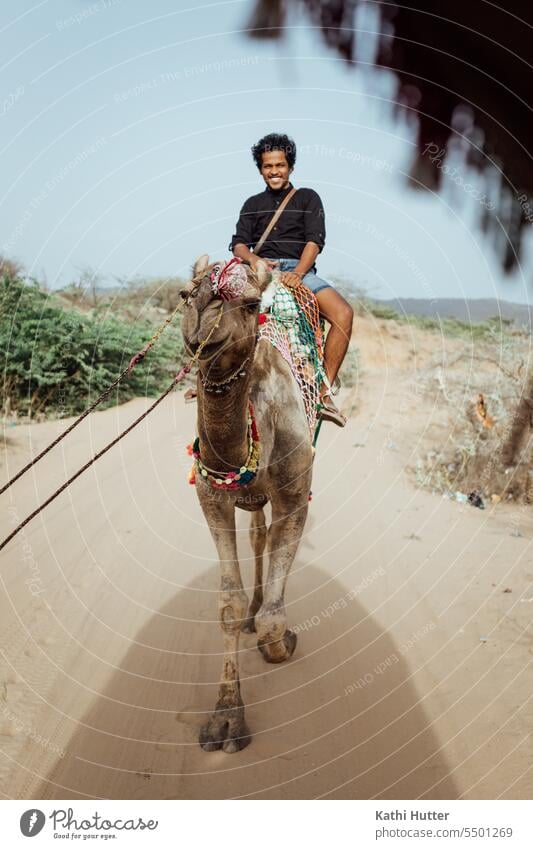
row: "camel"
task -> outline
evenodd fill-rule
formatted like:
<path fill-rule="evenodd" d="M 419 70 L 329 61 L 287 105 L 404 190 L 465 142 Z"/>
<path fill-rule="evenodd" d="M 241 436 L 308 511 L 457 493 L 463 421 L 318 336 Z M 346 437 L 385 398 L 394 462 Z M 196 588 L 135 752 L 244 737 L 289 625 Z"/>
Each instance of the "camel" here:
<path fill-rule="evenodd" d="M 196 475 L 196 492 L 219 556 L 220 566 L 219 619 L 223 636 L 224 656 L 216 708 L 200 731 L 199 742 L 203 750 L 235 753 L 249 744 L 251 737 L 247 726 L 239 679 L 239 632 L 257 633 L 257 646 L 266 663 L 282 663 L 291 657 L 296 647 L 297 635 L 288 628 L 284 600 L 285 585 L 306 523 L 312 472 L 313 452 L 303 402 L 296 382 L 284 358 L 266 339 L 257 340 L 258 316 L 261 296 L 272 276 L 260 261 L 256 272 L 246 265 L 246 282 L 241 296 L 227 302 L 214 293 L 211 278 L 214 265 L 205 254 L 194 264 L 193 277 L 182 292 L 185 302 L 181 329 L 187 352 L 196 354 L 202 342 L 206 343 L 200 354 L 197 381 L 199 454 L 204 468 L 223 475 L 244 468 L 249 451 L 249 400 L 253 405 L 261 452 L 256 476 L 248 484 L 235 489 L 214 489 L 203 473 Z M 243 586 L 237 552 L 235 508 L 251 511 L 250 538 L 255 560 L 254 592 L 250 603 Z M 273 520 L 267 529 L 264 507 L 270 501 Z M 263 557 L 266 546 L 268 554 L 268 572 L 263 582 Z"/>

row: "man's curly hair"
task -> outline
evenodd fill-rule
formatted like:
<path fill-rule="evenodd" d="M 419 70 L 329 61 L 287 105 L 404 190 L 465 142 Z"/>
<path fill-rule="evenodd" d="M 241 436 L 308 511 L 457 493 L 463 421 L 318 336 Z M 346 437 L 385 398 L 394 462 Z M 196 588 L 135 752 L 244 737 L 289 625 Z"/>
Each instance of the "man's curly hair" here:
<path fill-rule="evenodd" d="M 293 169 L 296 159 L 296 146 L 294 141 L 285 134 L 271 133 L 260 139 L 251 149 L 253 157 L 258 169 L 261 170 L 262 164 L 262 154 L 277 150 L 282 151 L 285 155 L 289 167 Z"/>

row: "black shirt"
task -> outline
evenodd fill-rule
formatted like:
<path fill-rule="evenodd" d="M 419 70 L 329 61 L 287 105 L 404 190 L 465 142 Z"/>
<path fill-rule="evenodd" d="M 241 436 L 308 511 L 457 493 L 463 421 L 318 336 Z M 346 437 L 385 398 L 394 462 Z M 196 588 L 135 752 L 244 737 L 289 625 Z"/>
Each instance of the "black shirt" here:
<path fill-rule="evenodd" d="M 286 258 L 299 259 L 307 242 L 311 241 L 317 244 L 321 252 L 325 242 L 325 220 L 322 202 L 317 192 L 309 188 L 299 188 L 284 210 L 280 218 L 257 255 L 273 259 Z M 287 188 L 276 191 L 267 186 L 264 191 L 247 199 L 242 208 L 229 248 L 232 252 L 237 244 L 245 244 L 250 250 L 257 243 L 280 203 L 293 186 L 289 183 Z"/>

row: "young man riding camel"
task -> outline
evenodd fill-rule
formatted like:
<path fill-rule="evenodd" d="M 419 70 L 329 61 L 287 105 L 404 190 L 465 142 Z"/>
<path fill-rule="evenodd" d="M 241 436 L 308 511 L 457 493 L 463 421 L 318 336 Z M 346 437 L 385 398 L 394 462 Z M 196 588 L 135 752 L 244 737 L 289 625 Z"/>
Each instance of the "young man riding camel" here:
<path fill-rule="evenodd" d="M 315 262 L 325 243 L 325 219 L 321 198 L 312 188 L 294 189 L 289 179 L 294 167 L 296 156 L 296 145 L 287 135 L 269 134 L 256 143 L 252 149 L 254 160 L 266 184 L 265 191 L 248 198 L 242 207 L 234 234 L 229 247 L 235 256 L 249 263 L 255 270 L 258 260 L 265 262 L 269 269 L 279 268 L 285 285 L 297 285 L 301 282 L 315 294 L 321 315 L 331 324 L 325 343 L 324 362 L 329 384 L 321 387 L 321 418 L 344 427 L 346 419 L 331 399 L 330 388 L 336 377 L 347 350 L 352 330 L 353 310 L 344 298 L 326 281 L 317 276 Z M 283 206 L 283 212 L 272 222 L 273 216 Z"/>

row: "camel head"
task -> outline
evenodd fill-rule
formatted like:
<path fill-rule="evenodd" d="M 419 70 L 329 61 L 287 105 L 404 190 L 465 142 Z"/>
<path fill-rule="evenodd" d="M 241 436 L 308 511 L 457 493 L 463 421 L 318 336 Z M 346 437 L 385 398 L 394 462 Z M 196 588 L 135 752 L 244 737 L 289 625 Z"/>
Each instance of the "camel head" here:
<path fill-rule="evenodd" d="M 262 294 L 270 281 L 271 276 L 265 265 L 259 261 L 257 272 L 253 272 L 248 265 L 237 261 L 228 263 L 218 262 L 210 263 L 207 255 L 200 256 L 194 265 L 192 278 L 182 290 L 181 295 L 185 302 L 182 323 L 182 333 L 187 354 L 195 354 L 203 341 L 208 339 L 199 357 L 200 365 L 204 364 L 211 375 L 221 375 L 234 369 L 253 353 L 256 343 L 259 309 Z"/>

